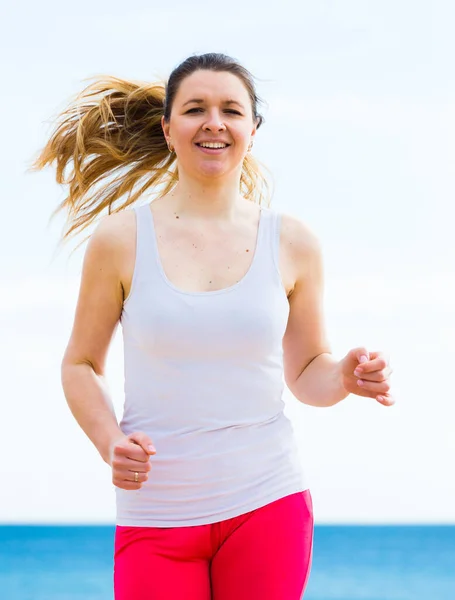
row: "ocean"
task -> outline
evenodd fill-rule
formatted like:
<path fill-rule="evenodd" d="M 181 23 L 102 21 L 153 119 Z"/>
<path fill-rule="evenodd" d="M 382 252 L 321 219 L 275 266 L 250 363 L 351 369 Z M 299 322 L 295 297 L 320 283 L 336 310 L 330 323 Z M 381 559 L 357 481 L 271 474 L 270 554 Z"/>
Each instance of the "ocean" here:
<path fill-rule="evenodd" d="M 315 525 L 313 565 L 304 600 L 455 600 L 455 526 L 339 526 Z M 113 539 L 114 526 L 44 526 L 0 525 L 0 599 L 8 600 L 112 600 Z"/>

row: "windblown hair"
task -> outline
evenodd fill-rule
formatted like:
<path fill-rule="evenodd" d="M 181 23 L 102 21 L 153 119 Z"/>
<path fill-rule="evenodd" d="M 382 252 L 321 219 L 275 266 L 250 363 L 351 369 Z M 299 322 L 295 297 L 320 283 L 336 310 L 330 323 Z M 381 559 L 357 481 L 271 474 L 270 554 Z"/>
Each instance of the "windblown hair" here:
<path fill-rule="evenodd" d="M 58 116 L 54 131 L 32 166 L 35 171 L 56 163 L 56 182 L 69 186 L 68 194 L 53 213 L 66 212 L 67 220 L 62 242 L 91 225 L 103 211 L 110 213 L 117 212 L 134 203 L 151 187 L 154 197 L 164 196 L 174 188 L 178 181 L 178 172 L 175 153 L 169 151 L 161 125 L 162 116 L 169 122 L 173 103 L 181 82 L 195 71 L 202 70 L 229 72 L 239 77 L 249 93 L 254 120 L 259 128 L 264 119 L 258 112 L 259 99 L 256 93 L 253 76 L 235 60 L 225 55 L 212 53 L 187 58 L 172 72 L 167 83 L 151 83 L 135 82 L 107 76 L 95 80 L 73 99 L 65 110 Z M 270 202 L 269 184 L 250 152 L 244 159 L 239 189 L 244 197 L 259 204 Z"/>

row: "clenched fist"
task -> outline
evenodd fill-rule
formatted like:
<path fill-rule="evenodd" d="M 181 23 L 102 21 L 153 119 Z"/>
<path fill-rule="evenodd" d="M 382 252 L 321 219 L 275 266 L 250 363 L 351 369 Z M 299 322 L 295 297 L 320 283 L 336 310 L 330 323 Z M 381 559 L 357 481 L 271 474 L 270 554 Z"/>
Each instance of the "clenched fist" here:
<path fill-rule="evenodd" d="M 342 383 L 347 392 L 361 396 L 374 398 L 380 403 L 385 406 L 392 406 L 395 400 L 390 393 L 390 378 L 392 371 L 388 360 L 383 352 L 369 352 L 365 347 L 359 347 L 351 350 L 341 362 Z"/>
<path fill-rule="evenodd" d="M 156 454 L 156 450 L 150 438 L 144 432 L 135 432 L 117 439 L 113 443 L 110 452 L 110 458 L 109 463 L 112 469 L 112 482 L 116 487 L 127 490 L 137 490 L 141 488 L 143 483 L 148 480 L 148 473 L 152 468 L 149 456 Z"/>

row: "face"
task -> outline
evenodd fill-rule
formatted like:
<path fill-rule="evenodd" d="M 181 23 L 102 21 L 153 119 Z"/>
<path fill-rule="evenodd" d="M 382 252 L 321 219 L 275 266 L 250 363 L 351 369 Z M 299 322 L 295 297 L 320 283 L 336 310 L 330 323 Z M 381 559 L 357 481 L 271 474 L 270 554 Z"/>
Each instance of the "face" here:
<path fill-rule="evenodd" d="M 234 174 L 239 176 L 245 155 L 256 131 L 256 125 L 253 119 L 252 107 L 249 95 L 243 83 L 237 76 L 227 72 L 216 72 L 205 70 L 198 70 L 182 81 L 175 97 L 168 124 L 163 120 L 163 129 L 166 139 L 174 148 L 178 161 L 179 170 L 196 177 L 211 178 Z"/>

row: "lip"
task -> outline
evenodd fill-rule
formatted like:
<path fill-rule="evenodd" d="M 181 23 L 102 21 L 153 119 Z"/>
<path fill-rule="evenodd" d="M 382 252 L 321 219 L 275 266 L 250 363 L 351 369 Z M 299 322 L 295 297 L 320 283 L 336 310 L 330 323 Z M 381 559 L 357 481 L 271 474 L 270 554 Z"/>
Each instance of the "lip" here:
<path fill-rule="evenodd" d="M 221 140 L 203 140 L 199 142 L 194 143 L 197 148 L 197 149 L 207 154 L 210 154 L 215 155 L 220 154 L 228 149 L 231 145 L 226 142 Z M 208 148 L 200 146 L 201 143 L 222 143 L 227 145 L 223 148 Z"/>
<path fill-rule="evenodd" d="M 203 139 L 196 142 L 195 142 L 196 144 L 209 143 L 220 143 L 228 145 L 230 145 L 230 143 L 222 139 Z"/>

